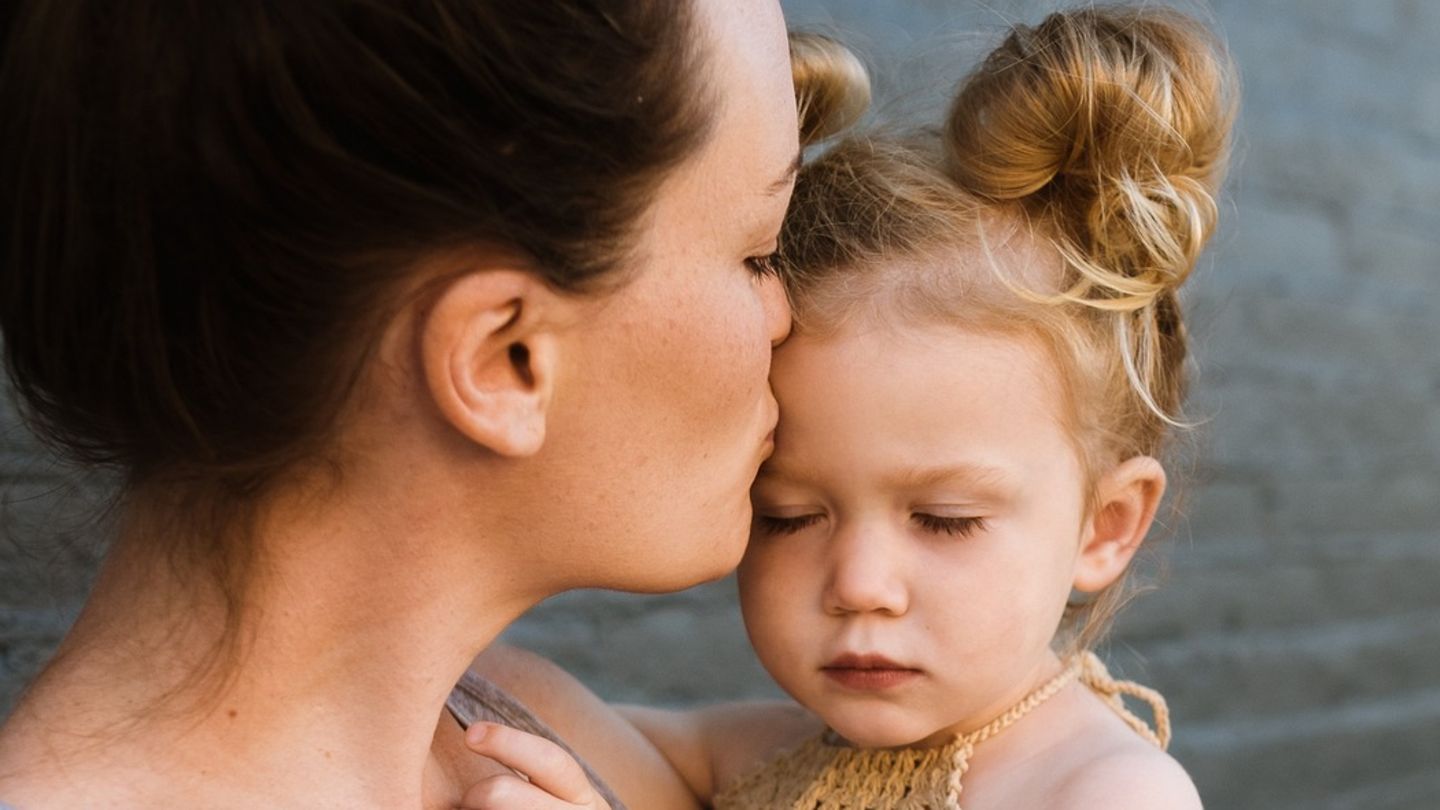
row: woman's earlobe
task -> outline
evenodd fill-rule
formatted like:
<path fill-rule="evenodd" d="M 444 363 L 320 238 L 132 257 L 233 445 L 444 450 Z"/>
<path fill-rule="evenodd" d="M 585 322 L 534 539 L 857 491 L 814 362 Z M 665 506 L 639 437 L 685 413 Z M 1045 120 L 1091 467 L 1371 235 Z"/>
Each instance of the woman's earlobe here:
<path fill-rule="evenodd" d="M 538 315 L 550 293 L 532 275 L 519 271 L 483 270 L 457 278 L 441 291 L 423 316 L 420 332 L 420 348 L 427 387 L 442 417 L 467 439 L 503 457 L 524 457 L 538 452 L 544 442 L 555 367 L 555 342 Z"/>
<path fill-rule="evenodd" d="M 1166 474 L 1158 461 L 1148 456 L 1140 456 L 1124 461 L 1108 472 L 1097 484 L 1097 505 L 1086 524 L 1076 565 L 1073 586 L 1076 590 L 1089 593 L 1098 592 L 1117 580 L 1125 571 L 1144 540 L 1154 520 L 1166 487 Z"/>

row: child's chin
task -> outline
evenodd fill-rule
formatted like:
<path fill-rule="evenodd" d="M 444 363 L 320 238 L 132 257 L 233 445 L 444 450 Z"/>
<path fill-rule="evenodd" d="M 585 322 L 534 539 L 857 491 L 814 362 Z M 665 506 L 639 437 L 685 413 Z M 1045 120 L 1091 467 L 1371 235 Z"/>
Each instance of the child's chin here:
<path fill-rule="evenodd" d="M 836 717 L 837 722 L 828 723 L 829 727 L 838 735 L 855 747 L 870 749 L 923 747 L 931 747 L 935 745 L 942 745 L 949 740 L 934 741 L 927 739 L 934 736 L 934 729 L 913 727 L 908 724 L 896 724 L 892 726 L 877 725 L 872 717 L 868 722 L 847 723 Z"/>

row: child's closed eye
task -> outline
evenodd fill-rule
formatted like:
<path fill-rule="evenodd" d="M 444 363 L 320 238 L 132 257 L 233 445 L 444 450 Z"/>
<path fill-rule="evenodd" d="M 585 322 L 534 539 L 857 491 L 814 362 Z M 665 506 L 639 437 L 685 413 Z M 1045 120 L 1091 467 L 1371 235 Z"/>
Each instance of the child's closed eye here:
<path fill-rule="evenodd" d="M 782 517 L 765 515 L 757 513 L 754 521 L 756 530 L 766 535 L 791 535 L 816 524 L 824 518 L 822 514 L 812 514 Z"/>
<path fill-rule="evenodd" d="M 926 513 L 918 512 L 912 514 L 912 520 L 924 530 L 934 534 L 945 534 L 953 536 L 968 537 L 983 530 L 985 526 L 984 518 L 974 517 L 946 517 Z"/>

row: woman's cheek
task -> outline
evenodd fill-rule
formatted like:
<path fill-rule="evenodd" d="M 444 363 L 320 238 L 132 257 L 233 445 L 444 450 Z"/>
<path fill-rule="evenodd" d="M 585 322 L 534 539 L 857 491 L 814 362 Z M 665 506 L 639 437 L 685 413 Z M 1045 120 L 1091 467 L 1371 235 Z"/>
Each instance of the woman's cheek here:
<path fill-rule="evenodd" d="M 759 405 L 768 394 L 768 376 L 771 346 L 754 320 L 749 307 L 738 302 L 733 307 L 697 312 L 686 348 L 689 356 L 694 358 L 688 370 L 690 389 L 705 394 L 695 399 L 697 420 L 715 443 L 727 445 L 752 438 L 747 434 L 757 428 Z"/>

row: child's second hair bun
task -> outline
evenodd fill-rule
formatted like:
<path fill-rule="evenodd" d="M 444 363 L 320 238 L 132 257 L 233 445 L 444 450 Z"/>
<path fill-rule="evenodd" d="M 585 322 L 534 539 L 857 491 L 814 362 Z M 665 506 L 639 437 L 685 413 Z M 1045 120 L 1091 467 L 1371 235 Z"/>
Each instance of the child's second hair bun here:
<path fill-rule="evenodd" d="M 855 54 L 836 40 L 818 33 L 792 32 L 789 39 L 793 75 L 798 105 L 801 144 L 813 144 L 836 135 L 856 123 L 868 109 L 871 98 L 870 75 Z"/>
<path fill-rule="evenodd" d="M 946 132 L 947 160 L 956 179 L 967 191 L 992 200 L 1019 203 L 1038 226 L 1051 228 L 1068 262 L 1079 273 L 1067 294 L 1092 306 L 1129 311 L 1149 305 L 1184 282 L 1214 228 L 1217 210 L 1215 195 L 1227 161 L 1235 95 L 1230 65 L 1218 41 L 1201 25 L 1180 13 L 1158 8 L 1093 7 L 1051 15 L 1036 27 L 1018 26 L 969 78 L 952 104 Z"/>

